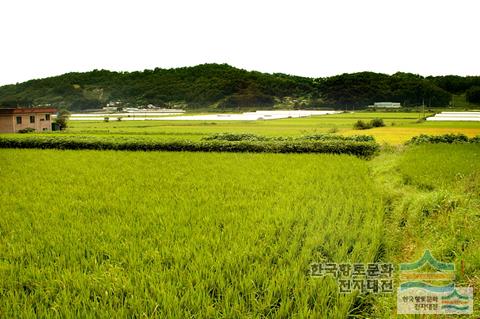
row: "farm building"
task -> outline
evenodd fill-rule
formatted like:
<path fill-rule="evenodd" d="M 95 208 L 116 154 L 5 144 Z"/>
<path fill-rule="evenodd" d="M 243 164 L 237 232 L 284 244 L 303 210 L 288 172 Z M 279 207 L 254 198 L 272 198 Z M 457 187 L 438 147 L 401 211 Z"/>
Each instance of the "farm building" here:
<path fill-rule="evenodd" d="M 53 108 L 0 108 L 0 133 L 15 133 L 20 130 L 30 128 L 35 129 L 35 131 L 50 131 L 52 126 L 51 117 L 58 111 Z"/>
<path fill-rule="evenodd" d="M 401 106 L 401 104 L 396 102 L 375 102 L 374 105 L 370 105 L 367 107 L 372 108 L 400 108 Z"/>

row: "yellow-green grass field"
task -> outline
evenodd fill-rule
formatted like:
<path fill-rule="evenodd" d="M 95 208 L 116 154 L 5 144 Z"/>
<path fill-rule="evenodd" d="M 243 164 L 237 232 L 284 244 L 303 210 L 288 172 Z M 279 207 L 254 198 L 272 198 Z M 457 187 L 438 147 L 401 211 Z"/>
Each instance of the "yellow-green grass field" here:
<path fill-rule="evenodd" d="M 83 122 L 71 121 L 69 129 L 64 133 L 69 134 L 112 134 L 127 135 L 134 134 L 163 136 L 168 139 L 184 139 L 197 140 L 209 134 L 225 132 L 238 133 L 251 133 L 270 136 L 297 136 L 307 134 L 334 132 L 345 135 L 364 134 L 374 136 L 379 143 L 402 144 L 414 136 L 421 134 L 439 135 L 449 133 L 460 133 L 472 137 L 480 134 L 480 122 L 438 122 L 418 121 L 424 113 L 378 112 L 357 112 L 349 113 L 302 118 L 259 121 L 138 121 Z M 365 130 L 353 130 L 353 124 L 359 120 L 368 121 L 374 118 L 382 118 L 387 126 Z"/>

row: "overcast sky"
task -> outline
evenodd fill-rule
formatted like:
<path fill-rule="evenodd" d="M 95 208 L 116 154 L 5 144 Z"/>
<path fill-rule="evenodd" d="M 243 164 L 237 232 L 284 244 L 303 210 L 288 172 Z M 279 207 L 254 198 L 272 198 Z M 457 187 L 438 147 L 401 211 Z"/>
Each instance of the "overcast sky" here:
<path fill-rule="evenodd" d="M 0 0 L 0 25 L 2 45 L 0 49 L 0 85 L 77 71 L 103 69 L 127 71 L 197 65 L 203 63 L 227 63 L 241 68 L 266 72 L 277 72 L 314 77 L 328 76 L 346 72 L 369 71 L 392 73 L 400 71 L 429 75 L 455 74 L 462 75 L 480 75 L 480 1 L 476 0 L 301 0 L 281 1 L 243 0 L 239 1 L 187 0 L 164 1 L 160 0 L 85 0 L 81 1 L 59 0 Z"/>

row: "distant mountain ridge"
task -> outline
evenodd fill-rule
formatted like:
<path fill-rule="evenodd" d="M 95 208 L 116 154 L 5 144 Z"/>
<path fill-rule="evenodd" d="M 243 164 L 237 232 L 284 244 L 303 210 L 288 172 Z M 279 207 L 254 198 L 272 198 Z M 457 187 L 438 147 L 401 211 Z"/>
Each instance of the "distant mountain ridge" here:
<path fill-rule="evenodd" d="M 392 75 L 370 72 L 344 74 L 326 78 L 310 78 L 277 73 L 271 74 L 244 70 L 225 64 L 204 64 L 191 67 L 147 70 L 134 72 L 116 72 L 105 70 L 97 70 L 81 73 L 72 73 L 10 85 L 0 87 L 0 107 L 52 105 L 73 110 L 92 109 L 103 107 L 110 103 L 121 106 L 139 106 L 151 104 L 165 107 L 202 108 L 207 107 L 221 109 L 238 108 L 277 107 L 294 108 L 327 107 L 341 108 L 345 106 L 364 107 L 374 102 L 385 101 L 399 102 L 406 106 L 414 106 L 424 103 L 432 107 L 449 105 L 452 94 L 461 94 L 473 87 L 480 86 L 480 77 L 461 77 L 457 76 L 425 77 L 408 73 L 397 73 Z"/>

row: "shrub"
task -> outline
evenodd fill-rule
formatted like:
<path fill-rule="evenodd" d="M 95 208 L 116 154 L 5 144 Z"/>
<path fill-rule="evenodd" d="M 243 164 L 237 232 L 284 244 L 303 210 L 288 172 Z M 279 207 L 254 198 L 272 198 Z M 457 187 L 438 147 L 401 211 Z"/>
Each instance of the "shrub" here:
<path fill-rule="evenodd" d="M 348 136 L 329 134 L 315 134 L 311 135 L 306 135 L 299 138 L 302 139 L 306 140 L 325 141 L 338 140 L 345 141 L 366 142 L 373 142 L 375 141 L 374 137 L 367 135 L 356 135 Z"/>
<path fill-rule="evenodd" d="M 357 130 L 361 130 L 368 129 L 372 128 L 371 123 L 367 123 L 361 120 L 359 120 L 354 124 L 353 128 Z"/>
<path fill-rule="evenodd" d="M 28 127 L 28 128 L 21 129 L 17 132 L 20 133 L 31 133 L 37 131 L 33 128 Z"/>
<path fill-rule="evenodd" d="M 313 141 L 345 141 L 368 142 L 374 142 L 375 140 L 372 136 L 364 135 L 360 135 L 346 136 L 327 133 L 312 134 L 308 135 L 304 135 L 299 137 L 271 136 L 264 136 L 248 133 L 216 133 L 203 138 L 201 140 L 209 141 L 213 140 L 222 141 L 298 141 L 306 140 Z"/>
<path fill-rule="evenodd" d="M 206 140 L 211 140 L 232 141 L 264 141 L 269 139 L 268 137 L 256 135 L 257 134 L 245 133 L 215 133 L 201 139 Z"/>
<path fill-rule="evenodd" d="M 480 144 L 480 135 L 478 135 L 470 139 L 470 143 Z"/>
<path fill-rule="evenodd" d="M 70 116 L 70 112 L 64 108 L 57 113 L 57 116 L 55 122 L 58 127 L 59 130 L 65 130 L 68 126 L 68 120 Z"/>
<path fill-rule="evenodd" d="M 365 122 L 361 120 L 359 120 L 355 123 L 354 124 L 353 128 L 357 130 L 372 129 L 370 128 L 377 127 L 381 127 L 385 126 L 383 119 L 379 118 L 375 118 L 368 122 Z"/>
<path fill-rule="evenodd" d="M 374 118 L 370 123 L 371 127 L 384 127 L 385 125 L 384 121 L 382 120 L 384 119 L 378 118 Z"/>
<path fill-rule="evenodd" d="M 358 156 L 368 158 L 376 154 L 379 148 L 378 144 L 374 142 L 362 142 L 343 140 L 317 141 L 309 140 L 288 140 L 278 141 L 274 140 L 264 141 L 223 141 L 219 140 L 199 141 L 190 141 L 186 140 L 176 141 L 160 141 L 140 139 L 124 139 L 103 137 L 73 136 L 32 136 L 23 138 L 13 137 L 0 137 L 0 148 L 29 148 L 52 149 L 68 149 L 77 150 L 81 149 L 104 150 L 154 151 L 180 151 L 203 152 L 228 152 L 281 153 L 322 153 L 349 154 Z"/>
<path fill-rule="evenodd" d="M 473 138 L 469 138 L 463 134 L 455 134 L 433 135 L 428 135 L 422 134 L 414 137 L 405 143 L 407 144 L 428 144 L 445 143 L 449 144 L 466 143 L 480 143 L 480 135 Z"/>

